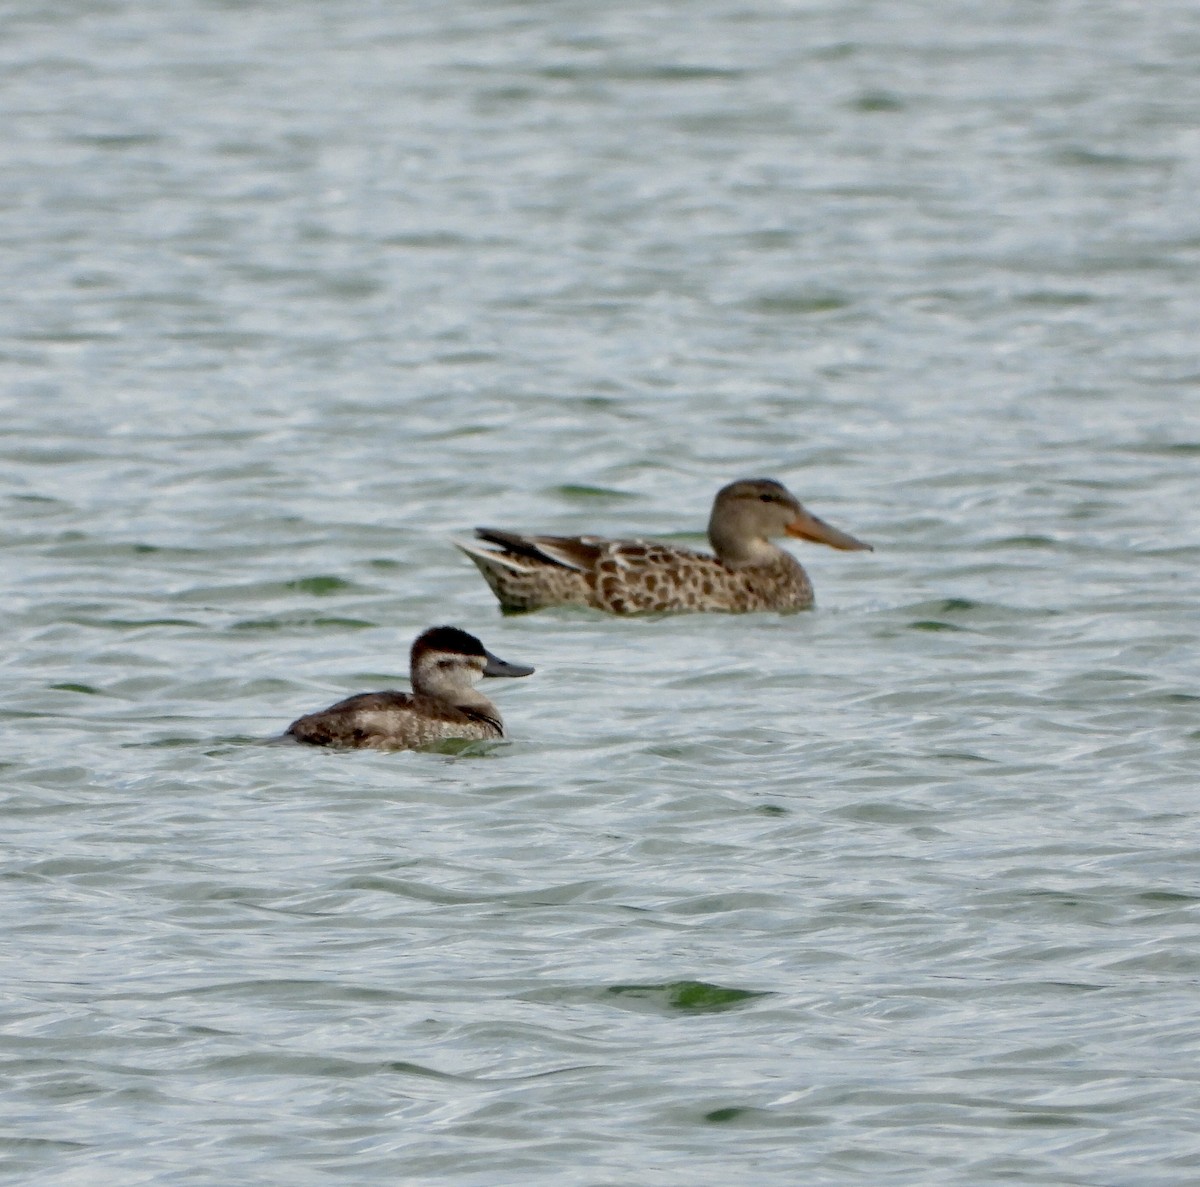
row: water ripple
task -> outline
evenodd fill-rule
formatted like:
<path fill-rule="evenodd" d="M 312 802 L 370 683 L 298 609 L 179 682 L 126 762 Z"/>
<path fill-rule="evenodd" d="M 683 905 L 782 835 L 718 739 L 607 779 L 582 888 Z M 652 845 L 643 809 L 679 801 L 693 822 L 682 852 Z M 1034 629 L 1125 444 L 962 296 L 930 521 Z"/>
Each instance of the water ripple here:
<path fill-rule="evenodd" d="M 115 3 L 14 12 L 5 29 L 5 412 L 0 686 L 6 839 L 0 1176 L 22 1183 L 316 1183 L 781 1184 L 1181 1183 L 1197 1163 L 1197 924 L 1196 452 L 1195 11 L 1178 0 L 1135 7 L 757 5 L 627 6 L 293 6 Z M 735 476 L 766 473 L 877 550 L 844 555 L 792 541 L 818 591 L 813 615 L 612 619 L 585 610 L 507 617 L 449 539 L 481 522 L 554 532 L 644 535 L 701 548 L 712 491 Z M 511 737 L 502 744 L 419 754 L 329 753 L 274 741 L 296 715 L 358 690 L 403 686 L 413 636 L 451 620 L 539 670 L 496 691 Z"/>

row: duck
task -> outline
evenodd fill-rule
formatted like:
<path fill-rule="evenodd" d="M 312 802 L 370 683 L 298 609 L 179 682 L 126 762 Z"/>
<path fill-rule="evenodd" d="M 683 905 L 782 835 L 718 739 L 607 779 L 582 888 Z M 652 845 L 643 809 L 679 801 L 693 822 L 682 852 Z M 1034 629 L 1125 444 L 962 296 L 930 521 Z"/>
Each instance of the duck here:
<path fill-rule="evenodd" d="M 794 612 L 813 608 L 814 590 L 805 570 L 792 555 L 772 542 L 778 537 L 797 537 L 847 551 L 872 551 L 872 546 L 810 514 L 785 486 L 771 478 L 737 480 L 721 488 L 715 496 L 708 525 L 712 555 L 668 544 L 642 540 L 532 535 L 482 527 L 475 529 L 476 540 L 453 542 L 475 563 L 506 613 L 520 613 L 558 605 L 585 606 L 616 615 L 682 612 Z"/>
<path fill-rule="evenodd" d="M 411 693 L 393 690 L 357 694 L 314 713 L 301 716 L 288 727 L 283 736 L 305 744 L 345 749 L 403 750 L 423 748 L 449 739 L 490 740 L 505 738 L 504 722 L 495 704 L 473 687 L 482 677 L 525 677 L 535 672 L 532 666 L 505 661 L 488 651 L 477 637 L 456 627 L 443 625 L 427 629 L 413 641 L 410 656 Z"/>

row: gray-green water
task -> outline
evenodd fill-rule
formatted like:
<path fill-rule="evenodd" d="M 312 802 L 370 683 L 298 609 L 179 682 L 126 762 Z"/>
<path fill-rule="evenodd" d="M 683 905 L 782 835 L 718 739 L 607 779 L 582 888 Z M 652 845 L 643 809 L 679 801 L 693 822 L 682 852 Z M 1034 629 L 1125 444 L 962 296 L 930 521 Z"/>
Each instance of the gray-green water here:
<path fill-rule="evenodd" d="M 1200 683 L 1196 665 L 1200 391 L 1200 9 L 1188 1 L 527 3 L 29 3 L 7 3 L 0 21 L 3 591 L 0 1174 L 37 1185 L 688 1184 L 1182 1185 L 1200 1175 Z M 504 620 L 471 565 L 446 544 L 475 523 L 694 537 L 720 483 L 756 473 L 782 478 L 820 515 L 877 545 L 874 555 L 801 550 L 818 590 L 816 614 L 619 621 L 571 611 Z M 482 756 L 338 754 L 252 744 L 342 694 L 401 683 L 415 632 L 452 621 L 539 673 L 496 690 L 513 741 Z"/>

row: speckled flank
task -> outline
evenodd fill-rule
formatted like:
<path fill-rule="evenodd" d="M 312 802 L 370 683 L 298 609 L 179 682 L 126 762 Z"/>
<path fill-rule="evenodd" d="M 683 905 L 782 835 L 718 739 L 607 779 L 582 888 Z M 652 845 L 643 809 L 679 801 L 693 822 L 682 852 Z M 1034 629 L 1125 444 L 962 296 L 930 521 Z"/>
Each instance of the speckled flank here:
<path fill-rule="evenodd" d="M 620 615 L 660 612 L 785 612 L 811 609 L 814 603 L 813 587 L 800 563 L 781 549 L 768 563 L 734 570 L 713 556 L 652 542 L 607 540 L 596 549 L 596 559 L 586 572 L 568 569 L 548 559 L 539 561 L 522 555 L 519 568 L 489 560 L 489 550 L 466 550 L 506 611 L 529 611 L 553 605 L 583 605 Z"/>
<path fill-rule="evenodd" d="M 584 573 L 566 568 L 549 561 L 536 561 L 521 557 L 521 568 L 496 563 L 486 558 L 493 555 L 486 550 L 472 551 L 462 548 L 477 566 L 504 610 L 512 612 L 529 611 L 552 605 L 593 605 L 588 579 Z"/>

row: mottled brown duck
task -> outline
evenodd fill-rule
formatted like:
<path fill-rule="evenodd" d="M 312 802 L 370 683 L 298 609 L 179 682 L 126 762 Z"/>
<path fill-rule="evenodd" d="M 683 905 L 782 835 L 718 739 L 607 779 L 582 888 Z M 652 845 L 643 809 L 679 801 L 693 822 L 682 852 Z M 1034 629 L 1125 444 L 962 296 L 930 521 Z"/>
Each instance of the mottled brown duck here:
<path fill-rule="evenodd" d="M 306 744 L 334 747 L 385 750 L 417 749 L 451 739 L 492 740 L 504 737 L 503 721 L 497 707 L 473 686 L 483 677 L 522 677 L 532 674 L 533 667 L 507 662 L 490 653 L 475 636 L 449 625 L 428 629 L 413 642 L 410 658 L 411 692 L 389 690 L 355 695 L 317 712 L 302 716 L 288 727 L 284 735 Z"/>
<path fill-rule="evenodd" d="M 811 583 L 804 569 L 791 554 L 773 543 L 774 538 L 789 536 L 822 543 L 841 550 L 871 550 L 871 546 L 810 514 L 783 485 L 769 478 L 734 481 L 716 493 L 707 532 L 715 556 L 664 543 L 587 536 L 567 537 L 522 534 L 487 528 L 475 529 L 479 542 L 454 542 L 476 564 L 506 612 L 524 612 L 555 605 L 583 605 L 618 615 L 663 612 L 789 612 L 810 609 L 815 602 Z"/>

